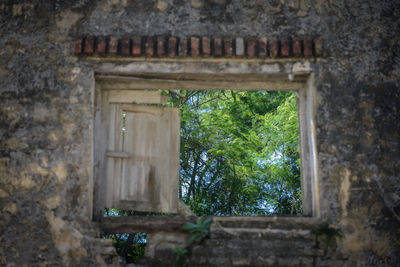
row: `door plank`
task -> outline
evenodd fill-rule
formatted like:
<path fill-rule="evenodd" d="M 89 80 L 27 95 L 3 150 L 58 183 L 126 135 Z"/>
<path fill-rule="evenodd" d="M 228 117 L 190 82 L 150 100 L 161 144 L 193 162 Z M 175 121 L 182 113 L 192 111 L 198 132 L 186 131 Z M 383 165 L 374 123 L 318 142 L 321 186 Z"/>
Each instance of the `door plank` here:
<path fill-rule="evenodd" d="M 148 91 L 128 90 L 112 90 L 111 92 L 110 90 L 109 102 L 112 103 L 129 103 L 152 104 L 166 104 L 168 101 L 168 97 L 163 95 L 162 95 L 160 91 Z"/>

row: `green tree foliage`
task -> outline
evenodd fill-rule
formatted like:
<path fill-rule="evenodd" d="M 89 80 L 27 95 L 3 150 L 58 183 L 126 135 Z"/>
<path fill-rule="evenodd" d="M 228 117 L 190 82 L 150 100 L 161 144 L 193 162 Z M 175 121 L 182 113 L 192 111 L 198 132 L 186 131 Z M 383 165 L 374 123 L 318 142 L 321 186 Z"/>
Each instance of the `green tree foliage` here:
<path fill-rule="evenodd" d="M 197 215 L 244 215 L 267 214 L 294 214 L 301 213 L 300 171 L 298 122 L 296 98 L 293 92 L 239 91 L 175 91 L 171 96 L 170 105 L 181 108 L 181 150 L 180 197 Z"/>
<path fill-rule="evenodd" d="M 106 235 L 105 238 L 113 239 L 113 244 L 116 249 L 118 255 L 124 258 L 127 263 L 136 263 L 136 261 L 144 256 L 145 249 L 147 242 L 147 233 L 139 232 L 140 233 L 126 234 L 128 233 L 122 234 L 114 234 Z M 131 211 L 127 211 L 116 209 L 110 209 L 106 208 L 104 216 L 120 216 L 143 215 L 141 214 L 137 214 L 138 212 Z"/>

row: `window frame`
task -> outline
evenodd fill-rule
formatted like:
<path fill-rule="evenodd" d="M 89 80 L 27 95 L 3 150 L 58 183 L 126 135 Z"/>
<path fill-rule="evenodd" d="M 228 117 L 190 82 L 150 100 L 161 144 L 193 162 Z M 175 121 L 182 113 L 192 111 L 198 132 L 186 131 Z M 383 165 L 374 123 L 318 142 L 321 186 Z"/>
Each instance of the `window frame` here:
<path fill-rule="evenodd" d="M 93 165 L 92 190 L 93 200 L 91 204 L 94 220 L 101 221 L 103 208 L 100 195 L 104 194 L 99 176 L 105 165 L 99 157 L 104 151 L 99 152 L 102 138 L 99 134 L 99 128 L 101 124 L 101 107 L 107 103 L 101 93 L 105 90 L 148 90 L 171 89 L 200 90 L 265 90 L 269 91 L 284 90 L 296 91 L 298 98 L 299 133 L 300 141 L 301 175 L 301 183 L 303 212 L 302 216 L 309 217 L 319 217 L 318 169 L 316 147 L 316 136 L 314 123 L 315 109 L 315 96 L 314 77 L 311 67 L 311 62 L 307 60 L 298 61 L 294 60 L 278 61 L 255 60 L 250 62 L 232 60 L 228 62 L 219 60 L 180 60 L 140 61 L 127 63 L 119 62 L 106 62 L 100 60 L 94 64 L 95 74 L 95 85 L 93 95 L 94 112 L 93 127 Z"/>

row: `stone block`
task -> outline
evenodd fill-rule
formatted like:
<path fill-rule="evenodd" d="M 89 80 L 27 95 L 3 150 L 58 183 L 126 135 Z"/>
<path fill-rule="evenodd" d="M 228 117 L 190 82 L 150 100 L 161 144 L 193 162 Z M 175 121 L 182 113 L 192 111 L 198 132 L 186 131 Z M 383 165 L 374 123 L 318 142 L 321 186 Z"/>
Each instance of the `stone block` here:
<path fill-rule="evenodd" d="M 106 48 L 107 40 L 105 36 L 99 36 L 97 39 L 97 44 L 96 51 L 99 56 L 105 56 L 106 54 Z"/>
<path fill-rule="evenodd" d="M 177 38 L 175 37 L 170 37 L 168 40 L 168 56 L 171 57 L 175 57 L 177 53 L 176 52 Z"/>
<path fill-rule="evenodd" d="M 222 55 L 222 39 L 220 38 L 214 38 L 214 56 L 217 57 L 221 57 Z"/>
<path fill-rule="evenodd" d="M 224 38 L 224 47 L 225 57 L 232 57 L 233 53 L 232 43 L 232 39 L 230 38 Z"/>
<path fill-rule="evenodd" d="M 147 239 L 147 243 L 145 251 L 145 256 L 150 258 L 154 258 L 159 253 L 163 251 L 167 251 L 171 253 L 173 248 L 178 247 L 185 247 L 187 244 L 188 234 L 184 233 L 174 233 L 160 232 L 158 233 L 149 233 Z"/>
<path fill-rule="evenodd" d="M 80 55 L 82 52 L 82 47 L 83 39 L 84 38 L 80 37 L 76 39 L 74 43 L 74 54 L 76 55 Z"/>
<path fill-rule="evenodd" d="M 153 57 L 154 55 L 154 41 L 153 37 L 147 37 L 145 45 L 145 56 L 148 57 Z"/>
<path fill-rule="evenodd" d="M 249 58 L 252 58 L 256 56 L 256 39 L 252 37 L 247 39 L 247 53 L 246 53 Z"/>
<path fill-rule="evenodd" d="M 165 54 L 165 38 L 162 36 L 158 36 L 157 39 L 157 56 L 159 57 L 163 57 Z"/>
<path fill-rule="evenodd" d="M 289 42 L 287 38 L 283 38 L 282 40 L 281 38 L 281 56 L 284 57 L 288 57 L 289 55 Z"/>
<path fill-rule="evenodd" d="M 141 38 L 140 36 L 136 36 L 132 38 L 132 54 L 134 57 L 138 57 L 141 56 L 141 52 L 142 52 L 141 46 L 142 42 L 141 43 Z"/>
<path fill-rule="evenodd" d="M 128 37 L 123 37 L 121 41 L 121 52 L 122 56 L 129 56 L 130 54 L 130 38 Z"/>
<path fill-rule="evenodd" d="M 278 56 L 279 49 L 278 44 L 278 40 L 275 38 L 271 38 L 269 41 L 269 53 L 270 57 L 275 58 Z"/>
<path fill-rule="evenodd" d="M 204 57 L 209 57 L 211 53 L 210 39 L 207 37 L 202 37 L 202 52 Z"/>
<path fill-rule="evenodd" d="M 190 40 L 190 52 L 192 57 L 195 58 L 199 57 L 200 53 L 200 47 L 199 38 L 195 37 L 191 37 Z"/>
<path fill-rule="evenodd" d="M 321 38 L 317 38 L 317 40 L 316 38 L 314 42 L 315 50 L 315 56 L 317 57 L 321 57 L 323 53 L 322 48 L 323 50 L 322 46 L 322 42 Z"/>
<path fill-rule="evenodd" d="M 245 54 L 245 50 L 244 39 L 242 38 L 235 38 L 235 49 L 236 47 L 235 53 L 236 57 L 242 58 L 242 56 L 243 58 Z"/>
<path fill-rule="evenodd" d="M 84 52 L 85 54 L 90 56 L 93 55 L 94 51 L 94 37 L 92 36 L 87 36 L 85 41 L 85 45 Z"/>
<path fill-rule="evenodd" d="M 188 43 L 187 38 L 180 38 L 179 42 L 178 51 L 179 56 L 187 56 L 188 47 Z"/>
<path fill-rule="evenodd" d="M 295 57 L 300 57 L 302 53 L 301 44 L 301 39 L 297 37 L 293 37 L 295 38 L 292 38 L 293 55 Z"/>
<path fill-rule="evenodd" d="M 278 257 L 277 260 L 277 265 L 280 266 L 298 266 L 300 265 L 300 261 L 299 257 Z"/>
<path fill-rule="evenodd" d="M 311 57 L 312 55 L 312 39 L 310 38 L 304 38 L 303 42 L 304 50 L 304 56 L 307 57 Z"/>
<path fill-rule="evenodd" d="M 336 259 L 328 259 L 324 257 L 317 257 L 315 261 L 315 266 L 322 267 L 340 266 L 346 266 L 346 260 Z"/>
<path fill-rule="evenodd" d="M 118 51 L 118 39 L 115 37 L 110 37 L 109 40 L 109 55 L 112 56 L 116 56 Z"/>
<path fill-rule="evenodd" d="M 233 258 L 232 261 L 232 266 L 248 266 L 250 265 L 250 261 L 249 258 Z"/>
<path fill-rule="evenodd" d="M 259 56 L 262 57 L 266 57 L 267 55 L 267 38 L 265 37 L 261 37 L 261 39 L 260 37 L 258 41 L 259 43 Z"/>

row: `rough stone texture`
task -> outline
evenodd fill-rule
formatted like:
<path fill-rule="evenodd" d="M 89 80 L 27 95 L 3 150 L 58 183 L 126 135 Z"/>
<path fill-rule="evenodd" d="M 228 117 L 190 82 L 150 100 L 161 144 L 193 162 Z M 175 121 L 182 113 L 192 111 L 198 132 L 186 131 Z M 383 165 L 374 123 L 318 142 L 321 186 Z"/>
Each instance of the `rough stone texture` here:
<path fill-rule="evenodd" d="M 76 36 L 155 36 L 159 35 L 190 36 L 218 36 L 222 38 L 234 36 L 319 36 L 323 42 L 324 59 L 311 63 L 315 77 L 317 114 L 315 118 L 321 217 L 343 230 L 343 238 L 337 240 L 337 251 L 346 255 L 321 258 L 313 255 L 295 255 L 280 259 L 267 254 L 265 249 L 259 250 L 260 242 L 250 240 L 240 241 L 238 246 L 251 249 L 236 249 L 236 257 L 199 257 L 198 265 L 208 266 L 206 261 L 213 261 L 214 265 L 251 265 L 253 259 L 246 256 L 251 254 L 266 264 L 296 265 L 337 266 L 396 266 L 400 261 L 400 201 L 399 179 L 400 175 L 400 81 L 400 8 L 397 0 L 337 1 L 314 0 L 250 1 L 232 0 L 228 1 L 170 0 L 166 6 L 155 1 L 124 0 L 20 1 L 4 0 L 0 5 L 0 155 L 0 264 L 12 266 L 47 266 L 54 265 L 77 266 L 105 266 L 106 260 L 111 264 L 119 264 L 114 259 L 106 258 L 108 243 L 104 247 L 97 235 L 96 225 L 90 220 L 92 194 L 90 190 L 94 73 L 90 64 L 73 56 L 73 47 Z M 220 248 L 209 252 L 227 255 L 235 245 L 234 241 L 211 239 Z M 108 54 L 117 53 L 118 43 L 109 42 Z M 290 251 L 292 244 L 297 249 L 296 243 L 289 242 L 282 250 Z M 153 48 L 147 47 L 146 54 L 153 57 Z"/>
<path fill-rule="evenodd" d="M 310 231 L 318 227 L 319 220 L 307 218 L 263 217 L 248 217 L 246 218 L 214 218 L 209 237 L 202 242 L 188 247 L 189 255 L 188 262 L 190 266 L 313 266 L 339 266 L 348 264 L 348 256 L 337 251 L 337 239 L 333 239 L 328 247 L 325 236 L 316 236 Z M 150 248 L 147 255 L 140 262 L 146 266 L 177 266 L 174 261 L 165 261 L 169 258 L 173 259 L 170 246 L 185 246 L 184 237 L 181 232 L 173 235 L 169 232 L 163 232 L 163 236 L 159 234 L 153 235 L 154 244 Z"/>

